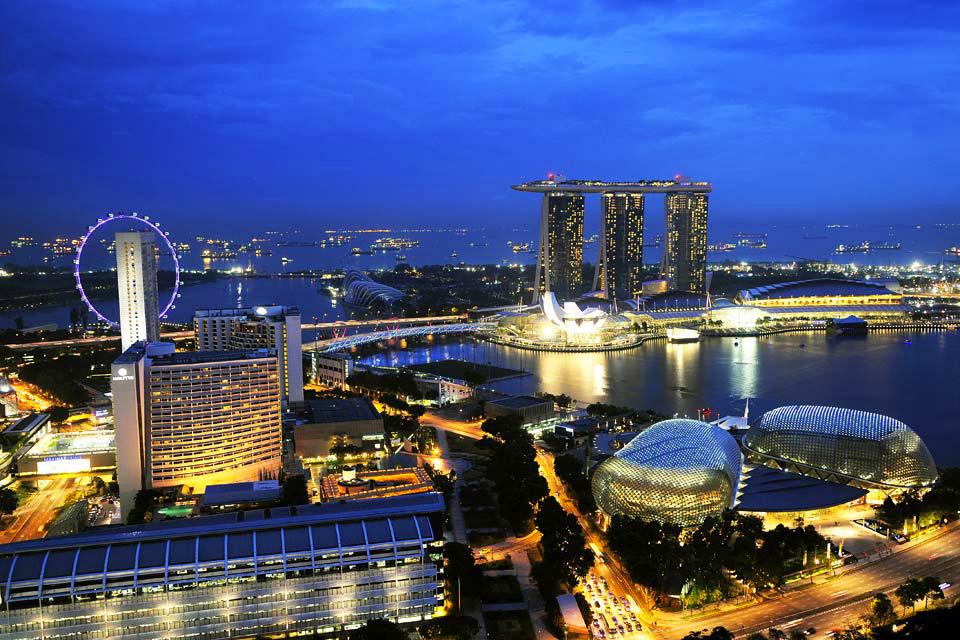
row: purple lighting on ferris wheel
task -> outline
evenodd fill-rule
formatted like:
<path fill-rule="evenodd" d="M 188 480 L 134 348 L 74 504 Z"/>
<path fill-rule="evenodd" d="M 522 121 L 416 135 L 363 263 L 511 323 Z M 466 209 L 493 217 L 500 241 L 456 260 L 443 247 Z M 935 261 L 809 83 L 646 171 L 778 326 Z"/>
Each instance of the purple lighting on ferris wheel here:
<path fill-rule="evenodd" d="M 118 326 L 119 322 L 108 318 L 98 310 L 88 297 L 82 285 L 80 268 L 82 252 L 87 243 L 96 231 L 108 223 L 124 220 L 131 221 L 145 225 L 163 240 L 173 259 L 175 280 L 173 291 L 169 300 L 158 316 L 163 320 L 174 305 L 179 292 L 181 270 L 179 260 L 175 250 L 166 233 L 161 230 L 158 224 L 150 222 L 147 216 L 140 217 L 136 212 L 131 214 L 110 214 L 107 218 L 99 219 L 96 225 L 91 226 L 83 237 L 77 251 L 74 261 L 74 274 L 77 288 L 83 301 L 99 320 L 113 326 Z"/>

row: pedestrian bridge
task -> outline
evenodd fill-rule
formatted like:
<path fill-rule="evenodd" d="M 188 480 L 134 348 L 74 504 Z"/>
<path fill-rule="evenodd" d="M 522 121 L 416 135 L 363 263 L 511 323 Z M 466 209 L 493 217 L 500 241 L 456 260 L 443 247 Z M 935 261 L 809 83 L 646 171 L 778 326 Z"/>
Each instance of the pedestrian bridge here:
<path fill-rule="evenodd" d="M 463 323 L 395 328 L 394 329 L 357 334 L 347 337 L 318 341 L 304 344 L 304 350 L 316 350 L 322 352 L 334 352 L 347 350 L 361 345 L 400 338 L 415 337 L 422 337 L 430 335 L 474 333 L 482 327 L 483 323 Z"/>

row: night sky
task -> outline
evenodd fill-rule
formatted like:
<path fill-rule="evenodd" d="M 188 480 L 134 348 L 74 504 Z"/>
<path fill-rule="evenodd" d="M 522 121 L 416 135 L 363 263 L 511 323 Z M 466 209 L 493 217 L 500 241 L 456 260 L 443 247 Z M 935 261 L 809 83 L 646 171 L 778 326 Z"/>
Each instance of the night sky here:
<path fill-rule="evenodd" d="M 960 5 L 954 2 L 813 1 L 671 2 L 467 2 L 397 1 L 187 3 L 137 0 L 65 2 L 6 0 L 0 4 L 0 228 L 6 234 L 81 233 L 88 222 L 109 211 L 139 210 L 181 232 L 241 232 L 294 227 L 317 229 L 387 224 L 533 226 L 537 205 L 534 196 L 512 192 L 508 185 L 556 171 L 571 177 L 629 179 L 685 175 L 714 182 L 711 211 L 713 221 L 840 221 L 913 222 L 960 221 Z"/>

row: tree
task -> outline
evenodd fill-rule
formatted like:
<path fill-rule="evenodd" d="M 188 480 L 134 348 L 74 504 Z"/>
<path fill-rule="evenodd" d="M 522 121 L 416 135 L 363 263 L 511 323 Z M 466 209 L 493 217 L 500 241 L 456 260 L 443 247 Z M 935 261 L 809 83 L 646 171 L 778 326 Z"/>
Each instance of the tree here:
<path fill-rule="evenodd" d="M 68 408 L 61 406 L 53 406 L 48 409 L 47 412 L 50 416 L 51 421 L 57 423 L 65 421 L 69 416 L 69 412 Z"/>
<path fill-rule="evenodd" d="M 8 488 L 2 488 L 0 491 L 0 514 L 9 514 L 15 511 L 19 504 L 19 499 L 16 492 Z"/>
<path fill-rule="evenodd" d="M 700 631 L 695 631 L 684 636 L 683 640 L 733 640 L 734 634 L 721 625 L 713 628 L 710 632 Z"/>
<path fill-rule="evenodd" d="M 923 597 L 917 578 L 911 578 L 896 588 L 894 593 L 905 612 L 907 607 L 914 609 L 917 601 Z"/>
<path fill-rule="evenodd" d="M 446 560 L 446 575 L 449 582 L 449 589 L 453 596 L 454 606 L 459 606 L 460 598 L 456 595 L 472 597 L 479 593 L 482 579 L 482 572 L 476 565 L 471 548 L 461 543 L 451 542 L 444 545 L 444 553 Z"/>
<path fill-rule="evenodd" d="M 363 626 L 351 631 L 349 635 L 349 640 L 408 640 L 408 636 L 401 628 L 391 621 L 383 619 L 368 620 Z"/>
<path fill-rule="evenodd" d="M 470 640 L 479 632 L 479 623 L 475 618 L 468 616 L 459 616 L 447 615 L 427 622 L 418 627 L 418 631 L 423 638 L 454 638 L 458 640 Z"/>
<path fill-rule="evenodd" d="M 618 515 L 613 517 L 607 533 L 607 537 L 610 549 L 620 558 L 631 578 L 638 584 L 651 589 L 663 591 L 667 577 L 679 570 L 682 554 L 679 537 L 682 528 L 678 525 L 653 521 L 647 521 L 637 518 Z"/>
<path fill-rule="evenodd" d="M 586 542 L 583 531 L 576 517 L 566 512 L 553 496 L 549 496 L 541 501 L 535 520 L 536 526 L 542 535 L 543 561 L 562 581 L 572 586 L 585 576 L 594 563 L 594 557 Z"/>
<path fill-rule="evenodd" d="M 872 597 L 868 618 L 872 627 L 879 627 L 891 624 L 896 620 L 896 615 L 894 606 L 889 597 L 884 593 L 877 593 Z"/>
<path fill-rule="evenodd" d="M 919 581 L 917 588 L 918 593 L 921 593 L 924 600 L 924 606 L 926 609 L 929 599 L 942 600 L 944 596 L 941 586 L 942 583 L 939 577 L 932 577 L 928 576 Z"/>
<path fill-rule="evenodd" d="M 571 455 L 561 455 L 554 458 L 554 473 L 563 482 L 573 495 L 580 511 L 584 513 L 592 513 L 597 509 L 593 497 L 591 484 L 584 470 L 581 462 Z"/>
<path fill-rule="evenodd" d="M 302 475 L 292 475 L 285 478 L 282 485 L 282 499 L 285 505 L 301 505 L 310 503 L 310 498 L 305 477 Z"/>

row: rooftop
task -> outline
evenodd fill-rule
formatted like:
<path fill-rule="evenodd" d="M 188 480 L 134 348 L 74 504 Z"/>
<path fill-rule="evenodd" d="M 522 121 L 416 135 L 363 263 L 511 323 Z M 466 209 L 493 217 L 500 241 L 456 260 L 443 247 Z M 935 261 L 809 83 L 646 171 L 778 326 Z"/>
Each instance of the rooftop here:
<path fill-rule="evenodd" d="M 864 496 L 867 492 L 863 489 L 821 480 L 806 476 L 761 466 L 757 466 L 748 472 L 745 486 L 738 505 L 739 511 L 756 512 L 781 512 L 804 511 L 826 508 L 847 503 Z"/>
<path fill-rule="evenodd" d="M 537 406 L 547 403 L 552 403 L 552 401 L 542 398 L 531 396 L 515 396 L 505 398 L 487 401 L 488 405 L 495 405 L 507 408 L 516 409 L 520 409 L 528 407 Z"/>
<path fill-rule="evenodd" d="M 798 297 L 859 296 L 897 296 L 898 294 L 887 288 L 881 283 L 866 281 L 848 280 L 837 278 L 818 278 L 808 280 L 777 283 L 739 291 L 738 297 L 744 301 L 754 300 L 785 299 Z"/>
<path fill-rule="evenodd" d="M 708 193 L 712 191 L 711 183 L 702 181 L 652 180 L 626 181 L 627 182 L 591 180 L 537 180 L 511 186 L 514 190 L 526 192 L 541 192 L 614 193 L 689 193 L 693 192 L 702 193 Z"/>
<path fill-rule="evenodd" d="M 41 427 L 44 423 L 49 421 L 51 415 L 44 413 L 31 414 L 6 427 L 3 431 L 3 435 L 14 436 L 18 436 Z"/>
<path fill-rule="evenodd" d="M 369 398 L 338 398 L 336 399 L 321 399 L 308 401 L 313 417 L 313 423 L 320 424 L 379 419 L 380 415 Z"/>

